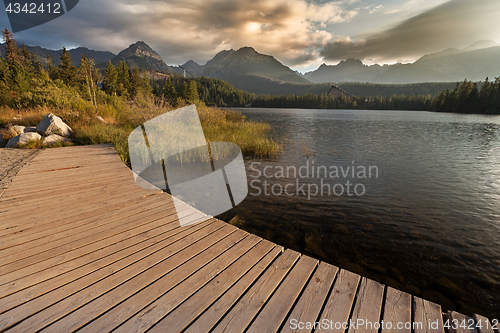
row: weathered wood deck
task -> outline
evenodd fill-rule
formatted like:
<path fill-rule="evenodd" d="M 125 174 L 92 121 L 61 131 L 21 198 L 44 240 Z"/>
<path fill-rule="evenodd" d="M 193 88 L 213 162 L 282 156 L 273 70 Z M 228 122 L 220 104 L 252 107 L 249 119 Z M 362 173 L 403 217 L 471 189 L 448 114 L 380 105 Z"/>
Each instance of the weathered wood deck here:
<path fill-rule="evenodd" d="M 25 332 L 105 332 L 109 331 L 124 332 L 310 332 L 314 329 L 295 329 L 294 323 L 328 322 L 331 327 L 316 328 L 315 332 L 366 333 L 444 333 L 443 316 L 440 306 L 383 285 L 350 272 L 292 251 L 193 210 L 179 210 L 178 214 L 188 214 L 195 224 L 180 228 L 170 195 L 157 191 L 145 190 L 135 185 L 131 172 L 121 161 L 110 145 L 50 149 L 43 152 L 21 170 L 0 199 L 0 331 Z M 423 323 L 422 327 L 402 328 L 338 327 L 350 319 L 374 323 Z M 483 326 L 479 333 L 498 333 Z M 449 313 L 452 318 L 466 318 L 458 313 Z M 468 329 L 459 328 L 456 333 L 469 333 Z M 438 323 L 438 327 L 429 327 L 429 321 Z"/>

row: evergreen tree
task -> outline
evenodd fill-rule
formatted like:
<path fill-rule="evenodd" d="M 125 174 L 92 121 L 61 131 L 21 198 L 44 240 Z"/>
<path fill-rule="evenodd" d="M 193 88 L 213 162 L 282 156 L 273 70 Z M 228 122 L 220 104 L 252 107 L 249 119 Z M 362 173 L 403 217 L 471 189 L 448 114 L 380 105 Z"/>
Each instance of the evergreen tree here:
<path fill-rule="evenodd" d="M 172 81 L 170 77 L 166 80 L 166 81 L 162 89 L 162 94 L 167 100 L 170 104 L 174 104 L 173 103 L 177 98 L 178 97 L 175 89 L 172 83 Z"/>
<path fill-rule="evenodd" d="M 17 42 L 12 33 L 12 32 L 6 28 L 3 32 L 3 37 L 5 45 L 5 54 L 9 67 L 12 67 L 16 61 L 20 64 L 22 64 L 22 59 L 20 53 L 20 51 L 18 47 Z"/>
<path fill-rule="evenodd" d="M 195 80 L 192 80 L 189 84 L 188 91 L 188 95 L 186 99 L 187 101 L 191 102 L 195 102 L 199 100 L 198 89 L 197 84 Z"/>
<path fill-rule="evenodd" d="M 140 76 L 140 72 L 138 68 L 135 68 L 130 79 L 130 97 L 134 99 L 137 95 L 143 91 L 143 82 Z"/>
<path fill-rule="evenodd" d="M 105 92 L 108 94 L 112 95 L 116 95 L 117 93 L 117 83 L 118 85 L 117 71 L 116 69 L 111 62 L 111 60 L 109 60 L 107 65 L 106 72 L 106 77 L 104 81 L 105 85 Z"/>
<path fill-rule="evenodd" d="M 26 45 L 23 44 L 21 54 L 22 52 L 22 64 L 23 64 L 25 69 L 29 72 L 33 72 L 34 70 L 32 62 L 32 56 L 30 52 L 28 50 L 26 46 Z"/>
<path fill-rule="evenodd" d="M 59 73 L 60 77 L 66 85 L 71 86 L 72 86 L 76 83 L 76 79 L 75 79 L 77 71 L 77 69 L 73 64 L 70 53 L 67 51 L 65 47 L 63 47 L 63 52 L 60 56 L 60 62 L 58 66 L 59 68 Z"/>
<path fill-rule="evenodd" d="M 9 67 L 7 61 L 2 58 L 0 58 L 0 88 L 5 89 L 8 87 L 9 87 L 10 81 L 10 74 Z"/>
<path fill-rule="evenodd" d="M 147 72 L 144 72 L 144 75 L 142 79 L 142 84 L 143 92 L 148 95 L 152 93 L 153 92 L 153 88 L 151 87 L 150 82 L 149 76 Z"/>
<path fill-rule="evenodd" d="M 130 71 L 128 67 L 125 62 L 121 61 L 120 61 L 117 66 L 117 93 L 119 96 L 123 96 L 127 98 L 129 97 L 130 93 Z"/>
<path fill-rule="evenodd" d="M 50 79 L 55 80 L 60 79 L 60 75 L 59 68 L 54 66 L 53 65 L 50 55 L 47 56 L 48 66 L 48 72 Z"/>
<path fill-rule="evenodd" d="M 493 105 L 491 105 L 491 94 L 492 86 L 489 81 L 488 77 L 487 77 L 484 82 L 481 89 L 479 94 L 480 106 L 480 112 L 489 113 L 492 111 Z"/>

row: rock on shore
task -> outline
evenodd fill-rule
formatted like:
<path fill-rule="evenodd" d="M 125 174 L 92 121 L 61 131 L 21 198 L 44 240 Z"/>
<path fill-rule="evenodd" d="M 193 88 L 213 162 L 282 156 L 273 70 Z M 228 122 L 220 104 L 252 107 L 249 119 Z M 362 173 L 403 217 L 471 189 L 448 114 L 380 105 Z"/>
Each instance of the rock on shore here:
<path fill-rule="evenodd" d="M 11 129 L 18 135 L 10 139 L 7 143 L 6 148 L 13 148 L 18 147 L 27 143 L 30 141 L 35 141 L 43 139 L 43 145 L 52 145 L 60 142 L 64 143 L 73 141 L 69 138 L 73 133 L 72 129 L 58 117 L 51 113 L 49 113 L 43 117 L 42 121 L 35 127 L 15 126 L 11 126 Z"/>

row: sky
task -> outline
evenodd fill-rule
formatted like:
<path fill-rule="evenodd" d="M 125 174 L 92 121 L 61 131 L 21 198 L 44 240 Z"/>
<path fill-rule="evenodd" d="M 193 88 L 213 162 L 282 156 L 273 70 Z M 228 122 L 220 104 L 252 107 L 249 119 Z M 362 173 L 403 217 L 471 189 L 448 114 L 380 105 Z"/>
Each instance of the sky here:
<path fill-rule="evenodd" d="M 448 48 L 463 48 L 479 40 L 492 40 L 500 44 L 500 0 L 339 0 L 335 1 L 317 0 L 81 0 L 75 8 L 63 16 L 40 26 L 16 33 L 18 42 L 52 49 L 71 48 L 80 46 L 117 53 L 139 40 L 144 41 L 160 54 L 168 65 L 179 65 L 191 59 L 203 65 L 219 51 L 251 46 L 261 53 L 272 55 L 284 64 L 302 72 L 313 70 L 323 63 L 332 65 L 348 58 L 361 59 L 365 64 L 405 62 L 413 62 L 425 54 L 441 51 Z M 10 28 L 5 11 L 0 11 L 0 26 Z"/>

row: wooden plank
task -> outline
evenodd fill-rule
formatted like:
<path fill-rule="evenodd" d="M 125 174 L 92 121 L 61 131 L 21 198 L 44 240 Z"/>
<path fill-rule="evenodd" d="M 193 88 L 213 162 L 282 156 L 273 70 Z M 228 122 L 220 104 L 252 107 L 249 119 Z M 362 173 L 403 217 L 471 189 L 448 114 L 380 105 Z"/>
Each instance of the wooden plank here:
<path fill-rule="evenodd" d="M 68 192 L 77 194 L 93 192 L 95 194 L 100 192 L 96 188 L 121 188 L 131 182 L 124 183 L 129 177 L 118 176 L 116 177 L 111 177 L 97 183 L 90 184 L 88 183 L 77 184 L 70 187 L 62 189 L 60 188 L 46 188 L 41 196 L 39 191 L 27 190 L 21 192 L 12 187 L 8 193 L 3 193 L 7 196 L 2 196 L 0 203 L 2 206 L 2 214 L 5 214 L 15 208 L 19 208 L 19 205 L 23 202 L 29 201 L 34 203 L 37 202 L 43 202 L 45 197 L 58 198 L 68 193 Z"/>
<path fill-rule="evenodd" d="M 205 266 L 200 269 L 176 286 L 169 290 L 172 284 L 170 277 L 167 285 L 165 282 L 166 278 L 159 281 L 142 292 L 143 295 L 137 295 L 127 301 L 129 305 L 119 305 L 120 309 L 112 314 L 106 314 L 106 318 L 115 317 L 118 315 L 122 315 L 125 308 L 129 314 L 130 312 L 131 303 L 144 303 L 148 304 L 128 319 L 123 317 L 123 323 L 117 328 L 115 332 L 143 332 L 149 329 L 155 324 L 169 314 L 174 309 L 187 299 L 242 256 L 259 242 L 261 238 L 251 235 L 233 246 Z M 91 329 L 85 331 L 91 333 L 96 331 Z M 109 329 L 107 326 L 102 332 Z M 153 332 L 159 330 L 156 327 Z"/>
<path fill-rule="evenodd" d="M 54 180 L 63 178 L 70 179 L 74 178 L 76 176 L 81 177 L 79 176 L 85 177 L 89 175 L 110 175 L 115 174 L 120 175 L 131 174 L 131 172 L 124 169 L 118 168 L 119 162 L 112 158 L 103 159 L 101 158 L 95 158 L 84 163 L 76 163 L 72 165 L 59 165 L 54 168 L 54 164 L 43 167 L 36 168 L 30 165 L 30 173 L 16 177 L 15 186 L 23 183 L 30 184 L 37 183 L 39 180 L 46 184 L 50 180 Z"/>
<path fill-rule="evenodd" d="M 168 312 L 169 302 L 173 302 L 172 307 L 179 298 L 189 296 L 189 287 L 185 291 L 187 295 L 183 296 L 185 280 L 193 280 L 193 274 L 198 279 L 208 271 L 215 268 L 215 275 L 217 270 L 214 266 L 220 265 L 219 270 L 226 266 L 224 262 L 227 258 L 231 262 L 237 259 L 238 255 L 255 245 L 256 238 L 248 239 L 248 233 L 241 230 L 236 231 L 210 245 L 207 249 L 180 265 L 176 265 L 175 269 L 158 270 L 155 266 L 143 274 L 130 280 L 107 293 L 104 297 L 100 297 L 82 307 L 50 326 L 48 330 L 52 332 L 68 332 L 77 329 L 116 306 L 120 309 L 116 312 L 112 310 L 111 317 L 118 315 L 123 320 L 140 310 L 138 323 L 134 320 L 135 316 L 131 318 L 125 332 L 141 332 L 151 327 L 151 322 L 156 322 L 155 318 L 162 315 L 163 310 Z M 170 289 L 173 297 L 162 297 L 155 301 L 154 305 L 146 310 L 141 310 Z M 119 332 L 124 330 L 123 324 L 115 332 Z M 159 301 L 160 300 L 166 301 L 167 305 Z M 226 250 L 235 248 L 234 252 Z M 180 287 L 172 290 L 176 286 Z M 96 332 L 91 330 L 86 332 Z"/>
<path fill-rule="evenodd" d="M 479 331 L 476 327 L 476 323 L 474 319 L 454 311 L 448 311 L 448 317 L 450 320 L 450 327 L 449 329 L 450 333 L 479 333 Z"/>
<path fill-rule="evenodd" d="M 210 331 L 238 300 L 239 300 L 240 296 L 246 294 L 247 291 L 263 272 L 265 272 L 271 264 L 283 251 L 283 247 L 279 246 L 276 246 L 248 272 L 216 301 L 183 332 L 186 333 L 197 333 L 206 331 Z M 195 298 L 192 302 L 196 302 Z"/>
<path fill-rule="evenodd" d="M 52 221 L 56 219 L 60 219 L 65 217 L 60 215 L 65 214 L 65 216 L 70 216 L 78 214 L 76 213 L 82 214 L 89 209 L 98 209 L 103 208 L 112 203 L 120 201 L 124 201 L 131 198 L 135 198 L 137 199 L 160 193 L 159 191 L 139 190 L 135 187 L 120 187 L 121 194 L 114 196 L 113 200 L 109 200 L 110 194 L 98 194 L 91 196 L 85 196 L 81 198 L 76 202 L 70 203 L 60 203 L 58 207 L 55 202 L 39 203 L 31 205 L 34 208 L 32 212 L 19 215 L 13 215 L 0 225 L 2 228 L 12 226 L 12 224 L 21 225 L 40 220 L 47 220 Z M 29 201 L 24 204 L 30 205 Z"/>
<path fill-rule="evenodd" d="M 66 239 L 67 243 L 55 248 L 48 248 L 52 243 L 46 244 L 39 252 L 29 255 L 22 253 L 23 258 L 8 263 L 0 267 L 1 272 L 0 276 L 37 264 L 42 265 L 45 267 L 50 266 L 46 264 L 47 260 L 56 258 L 64 255 L 64 260 L 68 261 L 81 255 L 87 253 L 97 250 L 143 233 L 162 226 L 165 222 L 165 218 L 171 217 L 170 221 L 177 219 L 177 211 L 172 207 L 160 207 L 146 212 L 142 214 L 135 215 L 116 221 L 115 227 L 104 231 L 96 235 L 92 229 L 85 239 L 80 237 L 84 235 L 75 234 Z M 8 257 L 9 260 L 14 259 L 16 254 Z M 36 252 L 35 248 L 32 252 Z"/>
<path fill-rule="evenodd" d="M 324 319 L 329 323 L 333 323 L 333 325 L 328 324 L 328 327 L 322 326 L 318 327 L 314 332 L 327 332 L 344 333 L 346 328 L 339 327 L 335 327 L 335 323 L 348 323 L 349 317 L 354 301 L 361 277 L 358 275 L 342 269 L 339 273 L 330 295 L 320 317 L 319 322 L 323 322 Z"/>
<path fill-rule="evenodd" d="M 363 277 L 357 296 L 356 304 L 351 318 L 353 323 L 356 323 L 355 327 L 351 325 L 348 331 L 350 333 L 377 333 L 380 328 L 376 325 L 380 325 L 380 316 L 384 293 L 384 286 L 377 282 Z"/>
<path fill-rule="evenodd" d="M 116 185 L 116 182 L 121 182 L 126 181 L 126 178 L 111 179 L 107 182 L 88 184 L 96 188 L 104 186 L 103 190 L 109 191 L 104 193 L 96 191 L 87 193 L 85 192 L 74 192 L 70 189 L 64 190 L 58 189 L 59 196 L 41 195 L 44 191 L 34 193 L 39 195 L 36 199 L 19 197 L 14 197 L 10 203 L 6 202 L 1 203 L 2 207 L 0 213 L 3 217 L 7 218 L 12 217 L 17 218 L 21 217 L 25 218 L 25 214 L 19 214 L 20 212 L 33 213 L 38 213 L 39 217 L 45 211 L 49 209 L 52 211 L 59 211 L 63 208 L 72 207 L 75 202 L 79 205 L 85 203 L 91 199 L 110 199 L 110 194 L 106 198 L 105 193 L 120 194 L 119 196 L 123 196 L 123 191 L 131 191 L 126 194 L 142 194 L 146 195 L 155 192 L 153 191 L 140 188 L 134 184 Z M 35 204 L 40 211 L 33 211 Z M 88 199 L 82 202 L 81 199 Z M 60 196 L 65 193 L 65 197 Z"/>
<path fill-rule="evenodd" d="M 1 316 L 0 329 L 10 326 L 24 319 L 28 314 L 35 313 L 107 277 L 159 251 L 205 227 L 215 222 L 215 218 L 204 222 L 186 227 L 175 227 L 174 223 L 165 225 L 163 229 L 156 234 L 152 234 L 143 242 L 124 248 L 117 252 L 101 259 L 55 277 L 6 297 L 0 303 L 0 314 L 12 310 Z"/>
<path fill-rule="evenodd" d="M 119 242 L 105 248 L 86 254 L 68 262 L 59 264 L 48 268 L 45 268 L 37 273 L 19 278 L 13 281 L 0 286 L 0 298 L 11 294 L 30 286 L 46 280 L 68 271 L 72 270 L 88 263 L 99 259 L 117 251 L 124 247 L 127 241 L 133 244 L 136 240 L 128 240 Z M 215 225 L 220 229 L 221 224 Z M 196 237 L 201 237 L 197 235 Z"/>
<path fill-rule="evenodd" d="M 26 207 L 26 203 L 33 205 L 41 203 L 46 199 L 40 197 L 40 193 L 30 193 L 23 195 L 19 195 L 20 200 L 15 201 L 8 205 L 4 202 L 0 203 L 2 211 L 0 214 L 3 217 L 11 216 L 13 211 L 18 212 L 24 211 L 29 212 L 31 207 Z M 114 181 L 110 180 L 108 184 L 90 185 L 86 184 L 73 187 L 70 192 L 76 195 L 81 195 L 85 194 L 91 196 L 97 193 L 111 193 L 116 194 L 123 186 Z M 67 191 L 55 190 L 50 190 L 43 193 L 43 197 L 50 197 L 55 201 L 60 199 L 63 200 L 68 195 Z M 68 201 L 64 201 L 65 204 Z"/>
<path fill-rule="evenodd" d="M 105 181 L 110 177 L 122 178 L 126 178 L 127 174 L 133 181 L 133 174 L 131 170 L 128 172 L 121 172 L 109 171 L 101 173 L 100 172 L 90 173 L 86 175 L 79 176 L 72 180 L 69 180 L 65 178 L 54 177 L 53 179 L 48 178 L 38 181 L 34 181 L 31 185 L 29 182 L 25 182 L 22 184 L 15 183 L 11 183 L 12 187 L 8 188 L 9 192 L 13 190 L 25 190 L 42 191 L 46 189 L 58 188 L 59 187 L 69 189 L 71 185 L 81 184 L 86 183 L 97 183 Z"/>
<path fill-rule="evenodd" d="M 58 214 L 58 215 L 42 217 L 37 218 L 36 216 L 32 217 L 27 220 L 23 221 L 14 220 L 9 222 L 6 229 L 0 230 L 0 236 L 23 233 L 25 231 L 32 230 L 36 227 L 41 227 L 41 231 L 50 226 L 51 223 L 71 223 L 77 221 L 81 221 L 87 218 L 94 217 L 111 212 L 115 212 L 128 206 L 143 203 L 154 198 L 164 195 L 163 193 L 157 193 L 147 196 L 139 196 L 129 193 L 110 199 L 104 202 L 102 201 L 73 209 L 67 209 L 64 215 Z M 159 198 L 163 200 L 164 196 Z"/>
<path fill-rule="evenodd" d="M 214 329 L 212 333 L 227 332 L 241 332 L 245 330 L 280 283 L 299 258 L 300 254 L 291 250 L 286 250 L 266 271 L 248 291 L 243 296 L 231 310 Z"/>
<path fill-rule="evenodd" d="M 142 261 L 133 265 L 129 266 L 118 273 L 111 276 L 81 291 L 66 298 L 46 309 L 27 318 L 16 326 L 16 331 L 23 332 L 30 332 L 37 331 L 52 324 L 57 322 L 71 313 L 105 294 L 108 302 L 113 302 L 114 299 L 122 299 L 122 294 L 117 292 L 117 286 L 121 286 L 128 281 L 133 284 L 137 283 L 141 286 L 153 282 L 156 278 L 173 270 L 229 234 L 235 231 L 236 228 L 226 225 L 209 235 L 211 237 L 205 237 L 194 243 L 192 237 L 188 237 L 179 242 L 172 244 L 168 249 L 158 252 L 153 256 L 146 257 L 146 262 Z M 52 327 L 47 331 L 52 332 L 62 331 Z M 209 227 L 218 227 L 218 223 L 209 225 Z M 170 255 L 170 251 L 175 251 L 175 255 Z M 112 295 L 116 298 L 109 296 Z"/>
<path fill-rule="evenodd" d="M 475 314 L 473 318 L 474 318 L 476 325 L 477 328 L 480 333 L 495 333 L 493 329 L 492 323 L 486 317 L 476 314 Z"/>
<path fill-rule="evenodd" d="M 318 264 L 318 260 L 312 258 L 307 256 L 302 256 L 271 298 L 260 312 L 249 328 L 246 332 L 250 333 L 271 332 L 277 332 L 280 327 L 314 271 Z"/>
<path fill-rule="evenodd" d="M 47 225 L 51 223 L 70 220 L 72 221 L 79 220 L 91 216 L 96 216 L 101 213 L 105 213 L 111 210 L 119 209 L 128 205 L 132 205 L 147 200 L 152 197 L 164 199 L 167 202 L 172 200 L 166 197 L 158 197 L 162 194 L 161 192 L 151 193 L 145 193 L 145 195 L 141 195 L 134 191 L 125 191 L 119 195 L 114 196 L 110 200 L 109 195 L 107 200 L 105 196 L 101 197 L 94 194 L 93 200 L 86 200 L 78 204 L 74 204 L 69 207 L 62 205 L 58 208 L 53 209 L 41 207 L 33 206 L 33 209 L 41 211 L 39 215 L 35 213 L 25 214 L 16 218 L 8 218 L 1 226 L 1 228 L 11 228 L 16 230 L 2 229 L 3 234 L 12 233 L 18 233 L 31 228 L 35 225 L 38 226 L 43 225 Z"/>
<path fill-rule="evenodd" d="M 64 245 L 70 244 L 69 237 L 73 236 L 77 238 L 70 241 L 84 241 L 86 237 L 93 235 L 96 237 L 103 236 L 106 231 L 111 232 L 120 226 L 120 222 L 124 222 L 127 218 L 142 217 L 146 217 L 154 214 L 158 211 L 165 211 L 165 216 L 170 215 L 169 211 L 174 209 L 172 204 L 166 204 L 157 206 L 149 206 L 150 211 L 144 210 L 146 205 L 129 206 L 122 210 L 124 213 L 116 213 L 113 215 L 103 216 L 102 220 L 95 218 L 84 219 L 82 223 L 69 224 L 73 227 L 68 229 L 63 229 L 58 232 L 49 233 L 41 237 L 32 239 L 25 243 L 12 245 L 11 247 L 0 250 L 0 256 L 5 264 L 11 261 L 26 257 Z M 178 212 L 188 209 L 188 205 L 183 205 L 178 207 Z M 94 242 L 100 238 L 93 238 Z"/>
<path fill-rule="evenodd" d="M 382 333 L 411 333 L 411 305 L 412 307 L 411 295 L 388 286 L 386 297 L 383 320 L 385 324 L 382 329 Z"/>
<path fill-rule="evenodd" d="M 86 175 L 81 175 L 75 174 L 74 178 L 68 179 L 56 173 L 50 177 L 43 175 L 39 176 L 44 180 L 20 180 L 16 182 L 11 182 L 8 189 L 7 195 L 4 199 L 2 196 L 2 202 L 7 202 L 18 195 L 23 195 L 39 191 L 60 189 L 62 191 L 69 191 L 72 186 L 81 186 L 87 184 L 98 184 L 107 182 L 112 179 L 134 179 L 132 172 L 122 172 L 106 171 L 97 169 L 93 171 L 96 174 L 89 173 Z"/>
<path fill-rule="evenodd" d="M 257 263 L 263 259 L 276 245 L 266 240 L 261 240 L 256 246 L 246 253 L 228 268 L 222 272 L 195 294 L 166 316 L 148 332 L 152 333 L 156 331 L 167 331 L 178 332 L 182 331 L 230 288 L 241 278 L 245 278 L 247 273 L 253 269 Z"/>
<path fill-rule="evenodd" d="M 20 235 L 6 235 L 1 245 L 0 256 L 5 263 L 8 263 L 8 256 L 23 250 L 29 250 L 32 255 L 37 253 L 35 247 L 42 246 L 62 238 L 66 239 L 73 235 L 78 235 L 77 239 L 83 239 L 85 230 L 95 235 L 99 230 L 106 230 L 121 221 L 132 218 L 133 220 L 155 214 L 158 211 L 169 210 L 174 209 L 173 203 L 166 202 L 160 197 L 158 197 L 139 204 L 135 204 L 125 207 L 118 212 L 111 212 L 103 214 L 100 216 L 79 220 L 69 223 L 64 223 L 64 220 L 41 227 L 35 227 L 30 230 L 27 230 Z M 63 240 L 64 244 L 68 244 L 69 242 Z"/>
<path fill-rule="evenodd" d="M 443 319 L 442 315 L 441 306 L 432 302 L 413 296 L 413 301 L 414 333 L 444 333 Z"/>
<path fill-rule="evenodd" d="M 311 332 L 313 329 L 299 329 L 297 323 L 315 323 L 317 319 L 331 287 L 338 272 L 338 268 L 322 261 L 314 274 L 293 310 L 288 317 L 281 331 L 282 333 L 303 332 Z"/>

